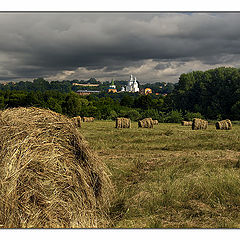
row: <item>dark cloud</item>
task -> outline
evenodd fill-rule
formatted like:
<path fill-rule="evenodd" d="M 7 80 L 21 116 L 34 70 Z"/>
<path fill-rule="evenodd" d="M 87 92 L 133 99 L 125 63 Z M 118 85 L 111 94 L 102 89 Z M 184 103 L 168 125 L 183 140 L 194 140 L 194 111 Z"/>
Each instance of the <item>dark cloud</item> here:
<path fill-rule="evenodd" d="M 170 67 L 172 65 L 169 63 L 160 63 L 158 64 L 153 68 L 157 70 L 162 70 Z"/>
<path fill-rule="evenodd" d="M 186 63 L 192 61 L 200 61 L 199 67 L 203 64 L 211 66 L 218 64 L 238 64 L 240 60 L 240 30 L 239 26 L 240 14 L 234 13 L 223 14 L 197 13 L 191 14 L 161 13 L 157 14 L 143 13 L 91 13 L 16 13 L 0 13 L 0 30 L 1 34 L 0 45 L 0 79 L 34 78 L 38 76 L 50 77 L 59 74 L 64 71 L 74 71 L 80 68 L 85 68 L 84 75 L 94 70 L 99 70 L 99 78 L 113 74 L 123 76 L 123 69 L 135 71 L 140 75 L 145 74 L 145 79 L 154 78 L 154 71 L 161 75 L 156 76 L 156 81 L 163 73 L 165 78 L 170 77 L 169 81 L 177 81 L 170 76 L 177 76 L 179 69 Z M 177 71 L 163 71 L 170 68 Z"/>

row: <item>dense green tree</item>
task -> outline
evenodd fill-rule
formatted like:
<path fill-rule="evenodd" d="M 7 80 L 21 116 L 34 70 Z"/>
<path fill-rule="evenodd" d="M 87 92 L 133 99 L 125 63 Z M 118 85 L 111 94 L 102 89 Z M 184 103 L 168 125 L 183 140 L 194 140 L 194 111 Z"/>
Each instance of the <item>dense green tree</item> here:
<path fill-rule="evenodd" d="M 139 97 L 135 99 L 134 104 L 135 107 L 138 108 L 145 109 L 152 108 L 154 104 L 154 102 L 152 97 L 149 93 L 148 95 L 144 95 L 140 96 Z"/>
<path fill-rule="evenodd" d="M 4 109 L 5 105 L 4 96 L 2 95 L 0 95 L 0 108 L 1 110 Z"/>
<path fill-rule="evenodd" d="M 72 117 L 81 115 L 81 112 L 82 108 L 89 104 L 87 99 L 79 98 L 79 96 L 75 93 L 68 93 L 65 100 L 62 104 L 62 109 L 63 113 L 64 113 L 69 116 Z"/>
<path fill-rule="evenodd" d="M 121 107 L 122 106 L 133 107 L 134 101 L 134 97 L 127 94 L 125 95 L 124 95 L 120 102 Z"/>
<path fill-rule="evenodd" d="M 33 82 L 34 90 L 39 91 L 49 90 L 49 85 L 50 85 L 48 81 L 47 81 L 42 78 L 36 78 L 38 79 L 34 79 Z"/>
<path fill-rule="evenodd" d="M 225 118 L 238 119 L 237 109 L 238 105 L 237 103 L 240 99 L 240 70 L 235 68 L 231 68 L 219 67 L 221 68 L 212 69 L 205 72 L 201 72 L 199 71 L 186 74 L 182 74 L 176 87 L 172 94 L 172 98 L 174 103 L 174 108 L 180 110 L 184 111 L 199 112 L 207 118 L 212 119 L 220 119 Z"/>
<path fill-rule="evenodd" d="M 142 118 L 152 118 L 152 119 L 160 121 L 160 115 L 158 111 L 159 110 L 153 109 L 148 109 L 142 112 Z"/>
<path fill-rule="evenodd" d="M 169 112 L 165 118 L 165 122 L 174 123 L 180 123 L 183 119 L 183 115 L 181 111 L 174 110 L 170 112 Z"/>
<path fill-rule="evenodd" d="M 232 106 L 231 110 L 233 119 L 235 119 L 240 120 L 240 101 L 238 101 Z"/>
<path fill-rule="evenodd" d="M 47 101 L 47 104 L 46 104 L 48 108 L 56 112 L 61 113 L 62 113 L 62 108 L 58 101 L 56 101 L 58 100 L 52 97 L 49 97 Z"/>
<path fill-rule="evenodd" d="M 194 117 L 195 118 L 199 118 L 204 119 L 204 118 L 201 113 L 197 112 L 196 113 L 192 112 L 188 112 L 188 110 L 184 115 L 184 120 L 188 121 L 192 121 Z"/>
<path fill-rule="evenodd" d="M 120 117 L 130 118 L 133 121 L 137 121 L 141 119 L 142 117 L 142 116 L 137 109 L 133 109 L 129 108 L 130 109 L 121 110 L 119 114 Z"/>

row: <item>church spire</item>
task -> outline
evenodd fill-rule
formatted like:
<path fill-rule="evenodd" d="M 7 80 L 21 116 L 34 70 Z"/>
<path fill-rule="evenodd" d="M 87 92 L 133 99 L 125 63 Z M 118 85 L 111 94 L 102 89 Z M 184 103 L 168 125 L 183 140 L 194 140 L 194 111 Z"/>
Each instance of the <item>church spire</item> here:
<path fill-rule="evenodd" d="M 133 79 L 133 75 L 130 75 L 130 81 L 131 81 L 135 80 Z"/>

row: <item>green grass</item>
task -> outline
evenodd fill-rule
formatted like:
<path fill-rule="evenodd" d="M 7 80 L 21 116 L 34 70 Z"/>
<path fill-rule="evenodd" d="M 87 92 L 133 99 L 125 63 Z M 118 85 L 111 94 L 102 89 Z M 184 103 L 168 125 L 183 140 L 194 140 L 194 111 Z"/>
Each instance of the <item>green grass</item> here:
<path fill-rule="evenodd" d="M 83 123 L 80 131 L 85 137 L 91 147 L 107 165 L 112 173 L 111 177 L 116 189 L 116 195 L 109 215 L 111 219 L 110 228 L 240 228 L 240 222 L 240 142 L 240 125 L 233 125 L 233 130 L 216 130 L 214 125 L 209 125 L 208 130 L 193 130 L 189 127 L 178 124 L 160 124 L 151 129 L 142 129 L 137 127 L 137 123 L 133 123 L 131 129 L 114 129 L 115 123 L 111 121 L 97 121 L 90 123 Z"/>

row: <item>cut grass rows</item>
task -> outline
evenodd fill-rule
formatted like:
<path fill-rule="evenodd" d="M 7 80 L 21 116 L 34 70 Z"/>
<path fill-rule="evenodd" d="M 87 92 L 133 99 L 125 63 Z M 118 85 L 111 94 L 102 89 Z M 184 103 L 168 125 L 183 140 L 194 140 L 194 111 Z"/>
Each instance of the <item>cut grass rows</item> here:
<path fill-rule="evenodd" d="M 191 130 L 191 127 L 186 127 L 179 124 L 160 124 L 151 129 L 137 129 L 137 123 L 133 123 L 131 129 L 114 129 L 115 123 L 111 121 L 98 121 L 90 123 L 83 123 L 80 130 L 91 146 L 108 166 L 112 174 L 111 178 L 116 188 L 116 197 L 110 212 L 112 223 L 110 227 L 119 228 L 240 228 L 240 190 L 239 186 L 240 180 L 240 151 L 239 137 L 240 133 L 240 126 L 234 125 L 232 131 L 216 130 L 214 125 L 210 125 L 207 130 Z"/>

